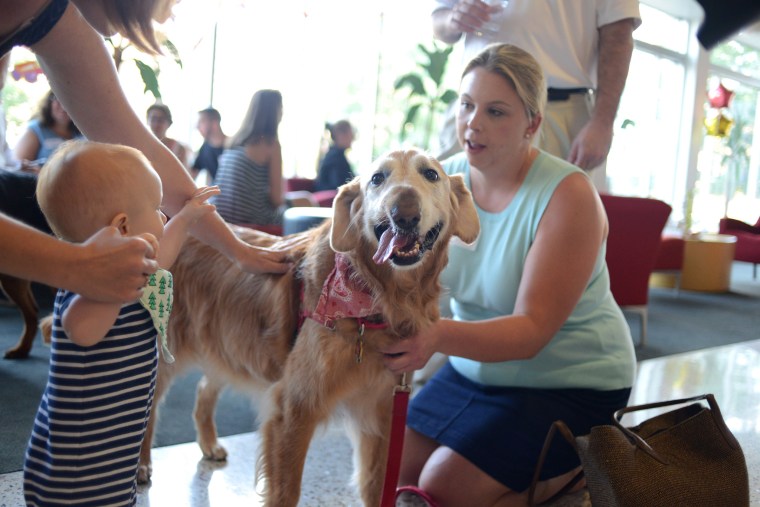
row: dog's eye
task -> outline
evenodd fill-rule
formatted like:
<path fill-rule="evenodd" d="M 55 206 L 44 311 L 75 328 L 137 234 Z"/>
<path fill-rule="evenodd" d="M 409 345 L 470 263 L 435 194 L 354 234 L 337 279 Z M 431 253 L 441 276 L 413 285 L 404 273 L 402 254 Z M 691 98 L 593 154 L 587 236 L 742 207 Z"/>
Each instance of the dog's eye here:
<path fill-rule="evenodd" d="M 378 186 L 382 184 L 385 180 L 385 174 L 381 173 L 376 173 L 372 175 L 371 182 L 373 185 Z"/>
<path fill-rule="evenodd" d="M 423 170 L 423 174 L 425 178 L 429 181 L 433 182 L 437 181 L 441 178 L 440 177 L 437 171 L 431 168 L 428 168 Z"/>

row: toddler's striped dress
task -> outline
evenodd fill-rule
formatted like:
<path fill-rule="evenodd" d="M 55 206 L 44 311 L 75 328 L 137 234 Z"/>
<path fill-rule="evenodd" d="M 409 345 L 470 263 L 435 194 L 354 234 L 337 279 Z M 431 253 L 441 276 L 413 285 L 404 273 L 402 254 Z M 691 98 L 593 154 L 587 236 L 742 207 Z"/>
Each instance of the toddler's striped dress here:
<path fill-rule="evenodd" d="M 24 493 L 27 504 L 31 506 L 75 505 L 80 506 L 130 506 L 136 502 L 136 474 L 140 446 L 150 413 L 155 385 L 157 358 L 156 332 L 149 313 L 137 302 L 124 305 L 113 327 L 102 341 L 90 347 L 82 347 L 73 343 L 64 333 L 61 324 L 61 315 L 75 294 L 60 290 L 55 301 L 53 335 L 49 379 L 38 410 L 26 454 L 24 468 Z"/>

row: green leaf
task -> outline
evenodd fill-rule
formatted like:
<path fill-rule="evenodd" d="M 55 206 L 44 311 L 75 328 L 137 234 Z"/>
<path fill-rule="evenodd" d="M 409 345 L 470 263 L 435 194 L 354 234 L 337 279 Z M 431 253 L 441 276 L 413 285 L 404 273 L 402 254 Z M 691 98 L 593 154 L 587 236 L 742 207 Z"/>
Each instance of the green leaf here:
<path fill-rule="evenodd" d="M 173 57 L 176 64 L 181 68 L 183 68 L 182 60 L 181 60 L 179 52 L 175 45 L 168 39 L 163 41 L 163 46 L 170 52 Z"/>
<path fill-rule="evenodd" d="M 421 77 L 418 74 L 410 73 L 399 78 L 396 82 L 394 86 L 396 91 L 403 87 L 407 85 L 411 88 L 410 96 L 413 95 L 423 96 L 423 97 L 427 95 L 423 81 Z"/>
<path fill-rule="evenodd" d="M 447 57 L 440 51 L 433 54 L 431 58 L 431 63 L 428 72 L 431 78 L 436 84 L 438 87 L 442 81 L 446 66 L 447 61 Z"/>
<path fill-rule="evenodd" d="M 406 126 L 409 124 L 414 124 L 417 115 L 420 108 L 421 104 L 416 104 L 411 106 L 407 112 L 405 119 L 402 124 L 401 129 L 400 138 L 403 142 L 406 136 Z"/>
<path fill-rule="evenodd" d="M 449 89 L 443 93 L 439 100 L 445 104 L 448 105 L 452 103 L 453 101 L 457 99 L 458 95 L 456 91 Z"/>
<path fill-rule="evenodd" d="M 431 137 L 436 116 L 457 98 L 458 94 L 453 90 L 444 90 L 442 85 L 445 74 L 448 59 L 453 50 L 453 46 L 448 46 L 442 49 L 433 41 L 431 46 L 427 47 L 422 44 L 417 44 L 420 59 L 417 64 L 420 72 L 412 72 L 402 76 L 395 83 L 396 91 L 404 87 L 410 87 L 409 100 L 406 106 L 407 112 L 400 136 L 402 141 L 413 129 L 423 137 L 418 140 L 423 147 L 427 147 Z M 426 111 L 425 126 L 421 125 L 422 108 Z"/>
<path fill-rule="evenodd" d="M 417 48 L 428 57 L 428 62 L 431 58 L 432 53 L 421 43 L 417 45 Z"/>
<path fill-rule="evenodd" d="M 144 93 L 150 91 L 156 99 L 160 99 L 161 97 L 156 71 L 150 66 L 139 60 L 135 59 L 134 61 L 138 68 L 142 79 L 145 85 Z"/>

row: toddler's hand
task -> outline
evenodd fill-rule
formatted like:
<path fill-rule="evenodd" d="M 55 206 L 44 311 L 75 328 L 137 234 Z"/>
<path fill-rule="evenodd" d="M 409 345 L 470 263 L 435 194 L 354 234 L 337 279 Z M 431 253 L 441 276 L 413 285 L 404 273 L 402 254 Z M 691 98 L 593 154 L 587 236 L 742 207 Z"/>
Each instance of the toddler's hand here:
<path fill-rule="evenodd" d="M 205 202 L 210 198 L 221 193 L 218 186 L 205 186 L 196 190 L 192 197 L 186 201 L 184 206 L 177 216 L 182 215 L 189 223 L 193 223 L 203 216 L 216 210 L 215 205 Z"/>

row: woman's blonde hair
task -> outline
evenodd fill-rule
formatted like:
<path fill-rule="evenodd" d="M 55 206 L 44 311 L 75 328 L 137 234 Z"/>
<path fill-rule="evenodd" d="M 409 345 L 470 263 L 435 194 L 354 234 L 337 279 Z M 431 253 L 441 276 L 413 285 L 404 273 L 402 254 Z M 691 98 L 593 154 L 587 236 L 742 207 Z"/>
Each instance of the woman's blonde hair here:
<path fill-rule="evenodd" d="M 103 2 L 105 14 L 112 29 L 127 38 L 139 49 L 150 54 L 161 54 L 160 44 L 157 40 L 153 25 L 154 18 L 163 22 L 177 0 L 100 0 Z"/>
<path fill-rule="evenodd" d="M 525 106 L 527 117 L 531 121 L 538 115 L 543 115 L 547 98 L 546 80 L 539 64 L 531 54 L 516 46 L 508 44 L 491 44 L 484 49 L 468 63 L 462 74 L 462 78 L 476 68 L 482 68 L 502 76 L 510 83 Z"/>

